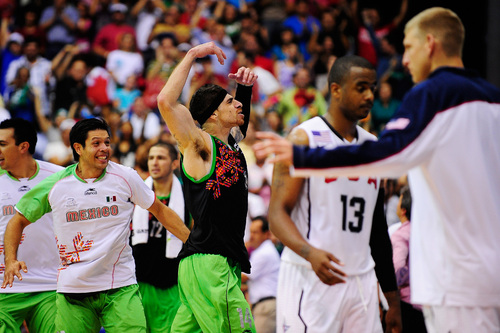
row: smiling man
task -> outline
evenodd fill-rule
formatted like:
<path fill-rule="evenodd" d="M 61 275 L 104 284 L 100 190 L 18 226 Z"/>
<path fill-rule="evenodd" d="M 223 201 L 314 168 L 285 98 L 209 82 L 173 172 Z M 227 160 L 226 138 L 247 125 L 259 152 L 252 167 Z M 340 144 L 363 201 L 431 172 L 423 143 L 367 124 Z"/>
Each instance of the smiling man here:
<path fill-rule="evenodd" d="M 47 212 L 52 211 L 60 263 L 56 299 L 57 313 L 55 321 L 56 331 L 77 332 L 98 332 L 102 326 L 109 332 L 146 332 L 146 323 L 135 275 L 135 267 L 129 240 L 130 230 L 129 226 L 135 204 L 150 211 L 168 229 L 182 241 L 187 239 L 189 231 L 174 211 L 161 203 L 133 169 L 108 161 L 111 155 L 109 126 L 103 119 L 93 118 L 80 121 L 74 125 L 70 133 L 70 140 L 76 164 L 48 177 L 24 196 L 16 206 L 17 212 L 9 222 L 5 234 L 5 259 L 6 265 L 2 289 L 12 285 L 15 277 L 22 278 L 21 270 L 26 274 L 27 268 L 25 263 L 17 260 L 17 250 L 23 229 L 37 220 Z"/>

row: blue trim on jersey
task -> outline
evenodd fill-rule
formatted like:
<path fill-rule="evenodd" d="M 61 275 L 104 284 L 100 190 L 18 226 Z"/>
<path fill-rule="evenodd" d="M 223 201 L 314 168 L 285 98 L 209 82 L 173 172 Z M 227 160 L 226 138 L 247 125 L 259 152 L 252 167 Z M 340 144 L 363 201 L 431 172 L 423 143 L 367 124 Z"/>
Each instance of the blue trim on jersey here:
<path fill-rule="evenodd" d="M 426 128 L 438 113 L 448 111 L 453 112 L 455 107 L 469 102 L 482 101 L 493 103 L 500 103 L 500 95 L 497 88 L 483 79 L 476 73 L 467 69 L 450 67 L 441 67 L 432 73 L 428 79 L 415 86 L 407 93 L 400 106 L 391 120 L 395 128 L 384 130 L 381 134 L 378 141 L 367 141 L 360 145 L 341 146 L 331 150 L 320 148 L 312 148 L 294 145 L 293 150 L 294 167 L 298 169 L 305 168 L 315 168 L 346 167 L 371 163 L 385 159 L 399 153 L 412 143 Z"/>

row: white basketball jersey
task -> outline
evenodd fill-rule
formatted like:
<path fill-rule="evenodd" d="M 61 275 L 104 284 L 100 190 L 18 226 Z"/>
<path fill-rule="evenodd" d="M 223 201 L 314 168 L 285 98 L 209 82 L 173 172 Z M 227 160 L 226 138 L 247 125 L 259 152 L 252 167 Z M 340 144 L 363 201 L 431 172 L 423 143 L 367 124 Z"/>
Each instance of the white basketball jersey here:
<path fill-rule="evenodd" d="M 298 201 L 291 216 L 303 237 L 307 239 L 310 244 L 333 254 L 346 265 L 341 268 L 347 275 L 357 275 L 365 273 L 374 267 L 374 263 L 369 245 L 373 214 L 375 209 L 380 183 L 378 178 L 363 177 L 349 178 L 344 177 L 334 178 L 327 178 L 314 176 L 306 179 Z M 307 132 L 310 147 L 324 147 L 330 150 L 340 145 L 357 144 L 367 140 L 376 140 L 376 137 L 357 126 L 358 137 L 350 143 L 344 139 L 329 126 L 323 118 L 316 117 L 297 126 Z M 310 263 L 286 247 L 282 255 L 282 260 L 310 267 Z"/>
<path fill-rule="evenodd" d="M 24 261 L 27 265 L 28 269 L 28 273 L 22 273 L 23 277 L 23 281 L 16 281 L 12 288 L 0 289 L 0 293 L 21 293 L 56 290 L 57 272 L 59 257 L 52 222 L 52 213 L 47 213 L 41 217 L 39 221 L 26 227 L 23 232 L 17 255 L 19 261 Z M 13 177 L 7 172 L 1 169 L 0 173 L 0 280 L 3 280 L 4 270 L 4 235 L 7 224 L 16 212 L 15 206 L 21 197 L 28 191 L 45 178 L 54 173 L 63 169 L 62 167 L 42 161 L 37 161 L 37 170 L 34 176 L 30 178 L 24 178 L 19 180 Z"/>
<path fill-rule="evenodd" d="M 135 203 L 146 210 L 152 205 L 155 199 L 154 191 L 150 190 L 134 169 L 110 162 L 100 178 L 83 180 L 75 173 L 76 163 L 42 182 L 20 200 L 16 208 L 29 220 L 38 224 L 37 219 L 47 211 L 52 210 L 60 262 L 57 291 L 65 293 L 86 293 L 118 288 L 136 283 L 135 272 L 135 264 L 129 243 L 130 223 Z M 32 201 L 40 203 L 33 206 Z"/>

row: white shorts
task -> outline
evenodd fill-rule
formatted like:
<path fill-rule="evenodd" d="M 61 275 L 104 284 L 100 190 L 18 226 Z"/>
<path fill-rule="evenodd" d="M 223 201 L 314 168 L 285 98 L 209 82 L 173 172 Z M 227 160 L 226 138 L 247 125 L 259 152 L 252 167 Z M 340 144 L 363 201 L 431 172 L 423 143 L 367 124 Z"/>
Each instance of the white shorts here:
<path fill-rule="evenodd" d="M 309 268 L 282 261 L 280 268 L 277 299 L 277 323 L 276 332 L 294 333 L 298 332 L 321 333 L 353 332 L 366 333 L 382 332 L 379 310 L 377 279 L 373 270 L 365 274 L 346 278 L 346 283 L 329 286 L 321 282 L 314 272 Z"/>
<path fill-rule="evenodd" d="M 455 332 L 500 333 L 500 308 L 490 307 L 466 307 L 444 306 L 423 306 L 423 312 L 428 333 Z"/>

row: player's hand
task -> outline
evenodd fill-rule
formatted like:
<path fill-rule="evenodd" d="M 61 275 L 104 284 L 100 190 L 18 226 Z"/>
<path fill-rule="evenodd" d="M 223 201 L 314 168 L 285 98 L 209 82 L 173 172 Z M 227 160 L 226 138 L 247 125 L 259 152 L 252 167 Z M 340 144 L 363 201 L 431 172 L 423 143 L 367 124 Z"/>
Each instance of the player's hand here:
<path fill-rule="evenodd" d="M 328 285 L 333 285 L 339 283 L 345 283 L 346 274 L 335 266 L 332 262 L 338 265 L 343 265 L 340 260 L 330 253 L 310 246 L 310 251 L 308 256 L 306 258 L 311 264 L 314 271 L 319 278 L 322 282 Z"/>
<path fill-rule="evenodd" d="M 18 276 L 17 277 L 20 281 L 22 280 L 21 269 L 24 273 L 28 273 L 27 267 L 24 261 L 20 261 L 15 260 L 6 262 L 6 265 L 4 275 L 4 279 L 1 288 L 4 289 L 8 286 L 11 288 L 13 284 L 14 280 L 14 276 Z"/>
<path fill-rule="evenodd" d="M 386 328 L 385 333 L 402 333 L 402 324 L 399 293 L 397 290 L 392 292 L 388 292 L 384 294 L 387 300 L 389 307 L 386 313 L 385 318 Z"/>
<path fill-rule="evenodd" d="M 225 54 L 222 49 L 217 46 L 216 46 L 214 42 L 209 42 L 207 43 L 201 44 L 194 47 L 187 52 L 193 54 L 198 58 L 203 58 L 209 55 L 216 55 L 220 64 L 222 65 L 224 64 L 224 60 L 227 58 Z"/>
<path fill-rule="evenodd" d="M 258 77 L 250 68 L 242 67 L 240 67 L 236 73 L 232 73 L 228 74 L 229 79 L 234 79 L 237 83 L 242 85 L 251 86 L 254 84 Z"/>
<path fill-rule="evenodd" d="M 257 158 L 268 158 L 267 162 L 272 163 L 281 162 L 285 164 L 292 165 L 293 163 L 293 145 L 291 142 L 275 133 L 261 131 L 256 133 L 256 137 L 261 140 L 252 146 Z"/>

